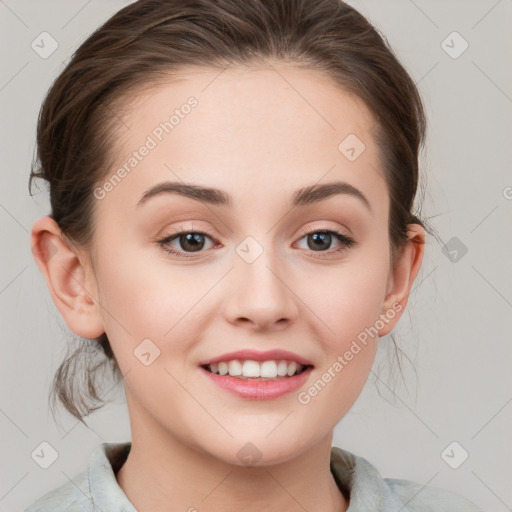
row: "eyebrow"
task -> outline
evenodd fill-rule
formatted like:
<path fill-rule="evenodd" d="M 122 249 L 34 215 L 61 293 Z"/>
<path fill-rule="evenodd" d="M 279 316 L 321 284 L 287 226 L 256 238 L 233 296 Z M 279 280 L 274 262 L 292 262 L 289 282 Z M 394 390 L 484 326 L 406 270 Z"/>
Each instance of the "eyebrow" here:
<path fill-rule="evenodd" d="M 148 201 L 149 199 L 158 195 L 172 193 L 213 205 L 218 206 L 231 207 L 233 204 L 231 196 L 224 191 L 215 188 L 180 182 L 171 182 L 167 181 L 158 184 L 145 191 L 137 204 L 137 208 Z M 342 194 L 348 195 L 359 199 L 371 213 L 372 209 L 367 197 L 357 188 L 346 182 L 339 181 L 330 183 L 313 185 L 296 190 L 292 196 L 291 203 L 293 207 L 307 205 L 321 201 L 335 195 Z"/>

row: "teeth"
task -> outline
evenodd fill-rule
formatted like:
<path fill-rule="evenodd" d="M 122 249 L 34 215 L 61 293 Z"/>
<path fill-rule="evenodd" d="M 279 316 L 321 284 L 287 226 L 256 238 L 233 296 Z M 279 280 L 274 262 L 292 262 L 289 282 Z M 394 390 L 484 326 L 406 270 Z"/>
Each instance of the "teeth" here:
<path fill-rule="evenodd" d="M 275 361 L 266 361 L 261 364 L 261 377 L 274 378 L 277 376 L 277 365 Z"/>
<path fill-rule="evenodd" d="M 297 363 L 295 362 L 291 362 L 288 366 L 287 371 L 287 375 L 290 376 L 294 375 L 297 369 Z"/>
<path fill-rule="evenodd" d="M 255 361 L 247 360 L 243 362 L 242 375 L 245 377 L 260 377 L 261 375 L 261 368 L 259 363 Z"/>
<path fill-rule="evenodd" d="M 218 365 L 218 371 L 220 375 L 226 375 L 228 372 L 228 364 L 225 362 L 219 362 Z"/>
<path fill-rule="evenodd" d="M 249 378 L 266 378 L 273 379 L 296 375 L 304 369 L 304 366 L 294 361 L 278 360 L 280 361 L 272 360 L 261 362 L 251 360 L 232 360 L 224 362 L 214 363 L 206 366 L 213 373 L 223 375 L 229 375 L 234 377 Z"/>
<path fill-rule="evenodd" d="M 280 361 L 277 366 L 277 375 L 282 377 L 287 375 L 287 366 L 288 366 L 286 361 Z"/>
<path fill-rule="evenodd" d="M 234 376 L 238 376 L 242 375 L 242 365 L 239 360 L 234 360 L 229 362 L 228 367 L 229 375 Z"/>

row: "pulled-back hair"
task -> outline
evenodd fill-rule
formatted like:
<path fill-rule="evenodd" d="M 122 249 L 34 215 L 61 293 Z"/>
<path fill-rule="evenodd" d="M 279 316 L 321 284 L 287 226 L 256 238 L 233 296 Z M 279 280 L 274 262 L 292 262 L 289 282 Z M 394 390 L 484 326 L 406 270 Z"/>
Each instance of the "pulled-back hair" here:
<path fill-rule="evenodd" d="M 42 178 L 49 183 L 51 215 L 69 243 L 88 248 L 93 237 L 94 187 L 109 173 L 117 158 L 114 149 L 123 125 L 120 115 L 129 98 L 143 89 L 176 76 L 187 66 L 202 66 L 221 69 L 231 65 L 253 65 L 277 60 L 324 73 L 344 90 L 356 94 L 366 105 L 377 122 L 376 140 L 380 148 L 384 174 L 390 199 L 389 224 L 390 253 L 392 264 L 407 240 L 408 224 L 418 224 L 435 236 L 434 230 L 412 210 L 418 184 L 418 156 L 425 137 L 426 122 L 422 102 L 414 82 L 400 63 L 383 37 L 357 10 L 338 0 L 139 0 L 116 13 L 83 42 L 49 90 L 41 109 L 37 127 L 37 159 L 33 161 L 29 184 L 30 194 L 33 177 Z M 79 419 L 101 406 L 96 383 L 102 369 L 110 366 L 117 380 L 123 377 L 105 333 L 95 340 L 80 340 L 76 350 L 61 363 L 54 377 L 51 396 L 58 398 L 70 413 Z M 79 386 L 79 372 L 86 386 Z"/>

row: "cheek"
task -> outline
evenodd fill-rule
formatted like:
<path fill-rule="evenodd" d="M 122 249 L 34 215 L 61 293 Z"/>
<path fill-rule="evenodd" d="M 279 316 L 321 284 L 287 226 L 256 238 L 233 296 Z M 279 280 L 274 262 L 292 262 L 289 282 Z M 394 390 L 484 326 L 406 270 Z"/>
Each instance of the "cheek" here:
<path fill-rule="evenodd" d="M 119 319 L 123 318 L 129 331 L 135 331 L 148 330 L 148 335 L 156 333 L 161 336 L 176 323 L 179 318 L 197 301 L 199 292 L 196 279 L 196 286 L 192 286 L 194 279 L 192 266 L 189 270 L 177 268 L 173 270 L 164 263 L 157 253 L 148 255 L 145 251 L 125 252 L 122 257 L 114 259 L 105 258 L 101 270 L 101 294 L 103 300 L 111 312 L 116 314 Z"/>
<path fill-rule="evenodd" d="M 297 397 L 306 414 L 315 418 L 321 417 L 333 428 L 350 409 L 363 389 L 370 373 L 376 353 L 379 341 L 377 322 L 380 316 L 385 281 L 378 274 L 351 272 L 346 272 L 340 277 L 335 290 L 331 279 L 329 289 L 310 295 L 312 301 L 311 308 L 322 320 L 317 323 L 319 330 L 317 337 L 322 342 L 325 354 L 310 385 Z"/>
<path fill-rule="evenodd" d="M 313 281 L 309 278 L 305 280 L 302 294 L 308 307 L 316 317 L 320 319 L 334 348 L 343 349 L 344 344 L 348 343 L 366 329 L 375 324 L 379 316 L 384 298 L 388 279 L 386 261 L 379 261 L 374 259 L 360 257 L 357 261 L 350 261 L 336 269 L 333 268 L 317 273 Z"/>
<path fill-rule="evenodd" d="M 189 330 L 191 325 L 190 318 L 190 310 L 200 297 L 197 290 L 190 286 L 190 277 L 186 278 L 186 273 L 180 272 L 162 274 L 157 264 L 145 258 L 140 261 L 125 254 L 122 258 L 111 259 L 105 258 L 100 273 L 99 296 L 105 329 L 120 364 L 129 367 L 133 361 L 133 352 L 146 339 L 151 340 L 162 353 L 169 350 L 178 351 L 182 348 L 171 342 L 185 326 Z"/>

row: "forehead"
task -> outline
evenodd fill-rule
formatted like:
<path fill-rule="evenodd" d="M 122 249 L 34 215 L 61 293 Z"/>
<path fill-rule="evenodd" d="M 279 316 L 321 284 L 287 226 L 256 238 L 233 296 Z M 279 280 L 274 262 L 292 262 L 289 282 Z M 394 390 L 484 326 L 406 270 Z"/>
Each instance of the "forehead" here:
<path fill-rule="evenodd" d="M 301 136 L 323 138 L 329 133 L 336 138 L 342 136 L 346 130 L 351 129 L 363 136 L 374 127 L 375 121 L 364 103 L 358 96 L 343 89 L 322 71 L 275 63 L 263 67 L 187 68 L 166 80 L 162 79 L 156 84 L 149 84 L 137 93 L 131 94 L 124 104 L 125 113 L 122 124 L 128 129 L 127 136 L 134 129 L 150 133 L 155 121 L 164 122 L 175 112 L 180 116 L 181 130 L 173 130 L 173 139 L 190 135 L 186 125 L 192 125 L 197 137 L 207 136 L 210 140 L 229 142 L 235 129 L 238 141 L 244 134 L 269 146 L 276 143 L 274 136 L 278 132 L 288 142 L 299 142 Z M 198 103 L 190 115 L 180 112 L 193 97 Z M 240 128 L 253 129 L 252 132 L 239 132 Z M 186 123 L 181 122 L 187 117 L 192 119 Z"/>
<path fill-rule="evenodd" d="M 287 200 L 299 188 L 323 182 L 344 180 L 363 191 L 372 203 L 379 202 L 385 185 L 380 169 L 379 152 L 372 134 L 376 122 L 363 102 L 355 95 L 344 90 L 320 71 L 276 63 L 258 67 L 230 67 L 226 69 L 188 68 L 126 99 L 116 150 L 117 160 L 107 179 L 122 166 L 128 171 L 122 181 L 109 196 L 109 201 L 118 201 L 125 207 L 135 208 L 143 192 L 160 181 L 183 181 L 222 189 L 235 198 L 256 201 Z M 149 148 L 143 156 L 134 156 L 143 145 Z"/>

